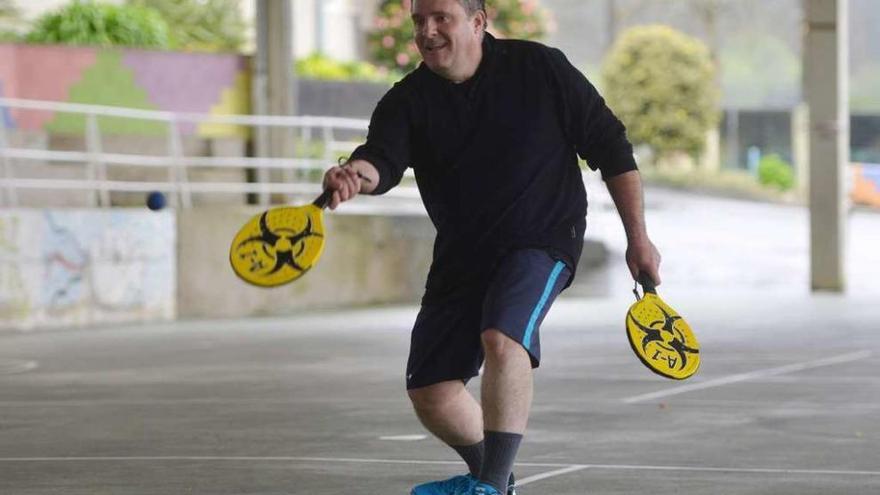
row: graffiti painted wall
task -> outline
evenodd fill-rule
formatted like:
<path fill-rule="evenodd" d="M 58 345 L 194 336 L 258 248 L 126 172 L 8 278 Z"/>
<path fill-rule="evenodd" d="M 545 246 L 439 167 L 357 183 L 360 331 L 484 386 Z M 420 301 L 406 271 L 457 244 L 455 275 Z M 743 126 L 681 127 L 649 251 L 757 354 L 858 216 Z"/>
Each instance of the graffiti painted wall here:
<path fill-rule="evenodd" d="M 0 329 L 26 329 L 34 327 L 89 325 L 105 323 L 168 320 L 176 317 L 176 222 L 173 212 L 152 212 L 138 209 L 92 210 L 56 210 L 11 209 L 0 211 Z"/>
<path fill-rule="evenodd" d="M 4 97 L 116 106 L 152 110 L 214 114 L 250 114 L 250 58 L 232 54 L 181 53 L 130 49 L 111 49 L 84 47 L 0 44 L 0 96 Z M 12 110 L 5 119 L 7 127 L 29 130 L 81 133 L 85 126 L 84 117 L 64 113 Z M 113 134 L 159 134 L 165 131 L 164 124 L 142 120 L 111 118 L 100 118 L 99 123 L 102 132 Z M 244 129 L 234 126 L 202 125 L 190 124 L 181 128 L 185 134 L 196 134 L 203 137 L 219 137 L 242 134 Z"/>

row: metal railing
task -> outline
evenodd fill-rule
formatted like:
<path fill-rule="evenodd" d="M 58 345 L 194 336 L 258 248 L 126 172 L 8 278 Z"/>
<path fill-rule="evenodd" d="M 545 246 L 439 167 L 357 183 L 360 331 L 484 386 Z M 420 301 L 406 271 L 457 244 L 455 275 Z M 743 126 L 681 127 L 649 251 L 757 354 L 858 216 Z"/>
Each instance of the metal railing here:
<path fill-rule="evenodd" d="M 369 121 L 361 119 L 309 116 L 213 115 L 209 114 L 165 112 L 106 106 L 6 98 L 0 98 L 0 114 L 9 110 L 61 112 L 83 115 L 85 119 L 85 151 L 65 151 L 11 146 L 9 128 L 0 120 L 0 188 L 5 206 L 18 206 L 18 190 L 30 189 L 87 191 L 92 206 L 110 206 L 110 192 L 142 192 L 159 191 L 167 193 L 179 207 L 191 208 L 193 193 L 219 193 L 254 194 L 263 199 L 274 193 L 290 195 L 320 194 L 320 175 L 300 172 L 322 171 L 336 162 L 338 156 L 350 153 L 364 139 Z M 221 124 L 251 128 L 287 128 L 303 142 L 314 143 L 322 151 L 318 157 L 295 156 L 279 158 L 236 156 L 186 156 L 183 149 L 184 135 L 181 131 L 181 124 Z M 107 153 L 103 151 L 103 138 L 98 121 L 99 117 L 118 117 L 165 123 L 167 127 L 167 145 L 165 154 Z M 194 181 L 190 179 L 191 170 L 206 167 L 242 169 L 280 169 L 280 180 L 272 182 L 250 182 Z M 16 177 L 19 167 L 35 161 L 82 164 L 84 172 L 82 178 Z M 108 167 L 149 167 L 167 170 L 167 179 L 163 181 L 108 180 Z M 417 191 L 411 184 L 393 189 L 390 195 L 408 199 L 417 197 Z"/>

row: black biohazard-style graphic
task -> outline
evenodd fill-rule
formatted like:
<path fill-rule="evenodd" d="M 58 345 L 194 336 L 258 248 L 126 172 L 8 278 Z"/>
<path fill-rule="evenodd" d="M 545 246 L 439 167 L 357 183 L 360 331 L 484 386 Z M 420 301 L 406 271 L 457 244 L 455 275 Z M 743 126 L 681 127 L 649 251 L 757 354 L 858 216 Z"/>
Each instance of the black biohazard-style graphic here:
<path fill-rule="evenodd" d="M 632 312 L 629 313 L 629 317 L 637 327 L 645 333 L 641 343 L 643 354 L 647 356 L 648 352 L 647 348 L 650 343 L 657 342 L 657 345 L 671 352 L 676 352 L 679 357 L 678 361 L 680 364 L 679 369 L 683 370 L 687 364 L 687 353 L 696 354 L 700 351 L 690 347 L 685 344 L 685 337 L 681 331 L 675 327 L 675 322 L 682 319 L 680 316 L 672 316 L 659 306 L 655 306 L 664 314 L 664 319 L 655 321 L 646 326 L 642 324 L 633 316 Z M 668 361 L 671 367 L 675 366 L 674 360 L 670 357 Z M 656 352 L 653 358 L 657 358 Z"/>
<path fill-rule="evenodd" d="M 308 217 L 305 229 L 299 233 L 289 228 L 283 228 L 273 231 L 268 227 L 267 220 L 268 212 L 264 212 L 260 218 L 259 224 L 260 228 L 260 234 L 244 240 L 236 247 L 242 260 L 250 257 L 251 261 L 250 272 L 255 273 L 263 272 L 262 275 L 266 276 L 274 274 L 286 266 L 301 272 L 307 271 L 310 267 L 303 267 L 297 263 L 297 259 L 301 256 L 305 249 L 305 240 L 311 237 L 323 237 L 323 235 L 313 231 L 312 220 Z M 260 250 L 270 259 L 274 261 L 273 266 L 267 267 L 257 254 L 256 249 Z M 249 243 L 256 243 L 260 245 L 249 252 L 241 252 L 242 248 Z M 262 272 L 268 267 L 268 271 Z"/>

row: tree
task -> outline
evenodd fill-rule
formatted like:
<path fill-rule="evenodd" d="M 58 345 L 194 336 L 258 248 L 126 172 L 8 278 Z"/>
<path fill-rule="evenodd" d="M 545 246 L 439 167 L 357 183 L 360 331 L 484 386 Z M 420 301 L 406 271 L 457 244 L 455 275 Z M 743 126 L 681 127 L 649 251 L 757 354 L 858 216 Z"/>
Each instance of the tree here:
<path fill-rule="evenodd" d="M 691 32 L 699 28 L 702 32 L 702 37 L 708 45 L 714 61 L 717 62 L 724 36 L 733 26 L 737 26 L 745 20 L 750 25 L 754 25 L 756 21 L 753 13 L 759 11 L 766 17 L 773 4 L 780 4 L 779 0 L 772 2 L 755 0 L 605 0 L 607 41 L 606 50 L 612 45 L 618 32 L 629 24 L 647 19 L 654 19 L 653 22 L 673 25 Z M 783 15 L 792 16 L 791 12 L 786 11 Z"/>
<path fill-rule="evenodd" d="M 760 11 L 762 6 L 751 0 L 689 0 L 690 9 L 694 12 L 702 24 L 713 61 L 718 65 L 720 58 L 721 44 L 719 23 L 721 19 L 729 19 L 745 7 L 751 12 Z"/>
<path fill-rule="evenodd" d="M 0 42 L 5 41 L 17 41 L 20 35 L 17 28 L 21 23 L 21 14 L 19 10 L 12 0 L 0 0 Z"/>
<path fill-rule="evenodd" d="M 0 23 L 5 24 L 18 21 L 22 18 L 19 10 L 13 0 L 0 0 Z"/>
<path fill-rule="evenodd" d="M 798 56 L 780 40 L 772 36 L 758 33 L 748 33 L 731 38 L 720 53 L 720 60 L 724 70 L 721 79 L 725 100 L 741 107 L 761 108 L 768 105 L 788 104 L 800 92 L 801 76 L 801 62 Z"/>
<path fill-rule="evenodd" d="M 185 50 L 219 52 L 240 50 L 245 40 L 246 24 L 241 9 L 239 0 L 127 0 L 128 5 L 149 7 L 158 11 L 171 28 L 173 47 Z"/>
<path fill-rule="evenodd" d="M 645 0 L 639 0 L 626 6 L 621 5 L 618 0 L 606 0 L 606 30 L 607 34 L 606 43 L 606 51 L 610 50 L 615 40 L 620 29 L 633 14 L 644 9 L 646 2 Z"/>
<path fill-rule="evenodd" d="M 412 0 L 383 0 L 379 5 L 374 27 L 368 36 L 368 47 L 372 60 L 377 64 L 390 70 L 411 71 L 419 64 L 420 56 L 414 42 L 413 26 L 410 19 Z M 542 38 L 548 30 L 549 16 L 537 0 L 493 0 L 487 4 L 487 13 L 489 20 L 489 31 L 496 36 L 536 40 Z"/>
<path fill-rule="evenodd" d="M 636 144 L 644 144 L 650 146 L 656 158 L 661 158 L 673 152 L 686 152 L 694 156 L 704 149 L 706 132 L 715 127 L 719 117 L 718 89 L 715 82 L 715 69 L 707 48 L 703 43 L 666 26 L 634 27 L 624 32 L 614 45 L 602 68 L 603 89 L 609 105 L 627 126 L 629 138 Z"/>
<path fill-rule="evenodd" d="M 127 46 L 147 48 L 169 48 L 169 27 L 157 12 L 149 8 L 74 0 L 75 1 L 57 10 L 45 14 L 37 20 L 31 31 L 26 35 L 25 40 L 31 43 L 118 46 Z"/>

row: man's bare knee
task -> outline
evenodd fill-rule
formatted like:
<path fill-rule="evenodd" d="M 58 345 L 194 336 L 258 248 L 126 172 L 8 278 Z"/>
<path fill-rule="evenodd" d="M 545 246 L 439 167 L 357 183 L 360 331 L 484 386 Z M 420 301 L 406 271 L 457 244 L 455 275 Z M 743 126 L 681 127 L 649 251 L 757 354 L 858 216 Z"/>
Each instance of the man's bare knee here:
<path fill-rule="evenodd" d="M 460 381 L 456 380 L 443 382 L 427 386 L 409 390 L 408 395 L 415 409 L 420 412 L 429 413 L 440 409 L 464 390 L 464 384 Z"/>
<path fill-rule="evenodd" d="M 487 359 L 496 358 L 503 358 L 513 353 L 524 353 L 525 351 L 520 344 L 497 329 L 487 329 L 481 333 L 481 339 L 484 351 Z"/>

